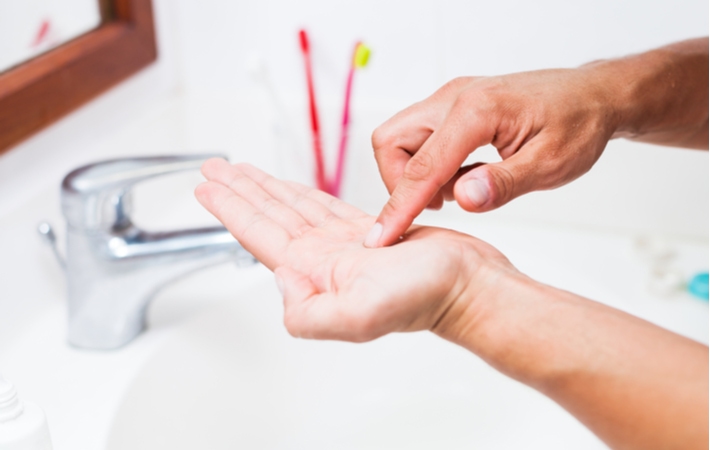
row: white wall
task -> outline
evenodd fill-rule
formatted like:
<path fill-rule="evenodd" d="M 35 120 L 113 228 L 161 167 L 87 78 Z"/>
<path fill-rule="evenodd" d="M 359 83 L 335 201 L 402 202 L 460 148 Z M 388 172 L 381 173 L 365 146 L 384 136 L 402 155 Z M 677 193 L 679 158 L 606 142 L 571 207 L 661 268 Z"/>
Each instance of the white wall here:
<path fill-rule="evenodd" d="M 243 65 L 250 53 L 262 54 L 271 67 L 275 83 L 283 93 L 301 94 L 303 90 L 302 64 L 296 34 L 299 27 L 306 27 L 311 33 L 315 53 L 314 60 L 317 81 L 322 94 L 340 96 L 352 44 L 361 38 L 373 48 L 372 64 L 357 82 L 358 94 L 364 98 L 396 100 L 404 105 L 424 98 L 447 80 L 460 75 L 487 75 L 554 67 L 572 67 L 594 59 L 619 56 L 675 41 L 708 33 L 708 3 L 703 0 L 651 0 L 647 1 L 589 0 L 544 0 L 540 1 L 510 0 L 481 1 L 459 0 L 332 1 L 310 0 L 295 2 L 284 0 L 264 0 L 257 2 L 214 0 L 180 0 L 179 13 L 185 86 L 192 90 L 231 90 L 248 83 Z"/>
<path fill-rule="evenodd" d="M 351 47 L 356 39 L 362 39 L 374 49 L 368 68 L 356 74 L 354 115 L 345 198 L 375 214 L 386 198 L 371 153 L 369 139 L 372 129 L 395 112 L 429 95 L 448 79 L 461 75 L 485 75 L 552 67 L 572 67 L 593 59 L 622 55 L 690 37 L 708 34 L 708 3 L 704 0 L 663 1 L 559 0 L 433 1 L 304 1 L 154 0 L 158 25 L 160 54 L 158 63 L 71 116 L 0 157 L 0 214 L 9 211 L 41 186 L 57 182 L 65 172 L 79 164 L 111 155 L 223 150 L 235 160 L 253 161 L 270 171 L 307 181 L 310 157 L 303 71 L 296 33 L 302 25 L 309 30 L 314 50 L 315 74 L 327 150 L 335 149 L 341 99 Z M 682 235 L 708 239 L 708 153 L 613 141 L 591 174 L 557 191 L 529 195 L 488 216 L 510 219 L 618 229 L 635 232 Z M 274 86 L 285 107 L 291 134 L 288 140 L 274 134 L 274 113 L 262 88 L 249 77 L 246 67 L 255 56 L 265 61 Z M 491 150 L 477 152 L 485 161 L 492 158 Z"/>
<path fill-rule="evenodd" d="M 346 198 L 374 213 L 386 198 L 372 160 L 369 136 L 374 127 L 393 113 L 429 95 L 447 80 L 460 75 L 487 75 L 554 67 L 573 67 L 595 59 L 625 55 L 691 37 L 708 35 L 708 3 L 704 0 L 667 1 L 563 0 L 526 1 L 522 0 L 471 1 L 461 0 L 379 1 L 369 0 L 328 2 L 316 0 L 294 2 L 275 0 L 230 2 L 218 0 L 180 0 L 179 19 L 184 87 L 195 97 L 210 98 L 232 91 L 236 102 L 251 96 L 237 93 L 242 90 L 257 90 L 245 67 L 255 54 L 266 61 L 276 90 L 290 109 L 291 119 L 299 137 L 289 150 L 308 157 L 309 143 L 302 61 L 297 42 L 297 29 L 307 27 L 313 44 L 316 87 L 322 109 L 326 149 L 335 148 L 342 91 L 352 43 L 360 38 L 371 46 L 373 51 L 369 66 L 357 75 L 355 86 L 355 124 L 351 141 L 350 175 L 345 190 Z M 566 188 L 521 198 L 494 214 L 507 219 L 561 222 L 577 226 L 591 226 L 655 233 L 672 233 L 706 238 L 708 230 L 708 152 L 683 151 L 615 140 L 592 172 Z M 214 100 L 205 100 L 200 115 L 219 108 Z M 484 151 L 481 160 L 494 160 L 492 151 Z M 219 130 L 213 129 L 196 135 L 218 136 Z M 284 175 L 303 180 L 297 173 L 280 172 Z"/>

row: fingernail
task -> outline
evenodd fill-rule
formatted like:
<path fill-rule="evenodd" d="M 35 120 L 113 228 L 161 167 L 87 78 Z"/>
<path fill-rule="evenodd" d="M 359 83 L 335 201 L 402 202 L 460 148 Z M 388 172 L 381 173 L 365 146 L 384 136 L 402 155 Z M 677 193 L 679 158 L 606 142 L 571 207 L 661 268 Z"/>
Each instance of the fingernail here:
<path fill-rule="evenodd" d="M 377 221 L 370 230 L 367 235 L 364 242 L 364 246 L 370 248 L 375 248 L 379 241 L 383 231 L 383 226 Z"/>
<path fill-rule="evenodd" d="M 275 281 L 278 289 L 281 295 L 283 296 L 285 290 L 283 280 L 277 275 L 275 275 Z"/>
<path fill-rule="evenodd" d="M 487 181 L 483 179 L 474 178 L 465 182 L 464 183 L 464 190 L 470 201 L 476 206 L 481 206 L 485 204 L 489 199 L 489 191 Z"/>

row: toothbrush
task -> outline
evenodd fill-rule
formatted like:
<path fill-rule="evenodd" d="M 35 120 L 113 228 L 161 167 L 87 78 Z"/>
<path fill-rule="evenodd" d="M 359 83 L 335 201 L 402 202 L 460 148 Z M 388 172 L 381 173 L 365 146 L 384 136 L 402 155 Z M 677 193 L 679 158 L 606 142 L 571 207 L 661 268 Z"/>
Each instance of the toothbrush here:
<path fill-rule="evenodd" d="M 355 71 L 359 68 L 365 67 L 368 61 L 370 54 L 370 49 L 360 42 L 356 42 L 354 49 L 350 68 L 347 79 L 341 127 L 341 133 L 335 177 L 331 186 L 331 192 L 334 196 L 339 197 L 342 184 L 343 173 L 344 169 L 350 119 L 350 101 L 352 93 L 352 86 Z"/>
<path fill-rule="evenodd" d="M 330 191 L 325 175 L 324 164 L 317 107 L 316 103 L 312 71 L 310 48 L 307 33 L 302 28 L 299 32 L 299 39 L 300 45 L 304 58 L 309 99 L 310 120 L 313 142 L 313 149 L 316 166 L 316 184 L 317 188 L 326 192 Z"/>

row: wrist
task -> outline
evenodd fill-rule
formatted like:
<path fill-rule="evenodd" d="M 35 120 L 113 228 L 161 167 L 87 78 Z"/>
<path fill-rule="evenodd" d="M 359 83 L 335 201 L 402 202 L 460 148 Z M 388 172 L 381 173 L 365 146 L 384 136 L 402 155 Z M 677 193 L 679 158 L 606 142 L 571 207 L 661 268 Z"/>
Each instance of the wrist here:
<path fill-rule="evenodd" d="M 658 143 L 694 147 L 690 140 L 707 125 L 707 41 L 697 40 L 683 42 L 644 53 L 617 59 L 593 62 L 579 68 L 589 74 L 608 106 L 607 112 L 612 120 L 612 137 L 635 139 Z M 686 137 L 689 142 L 677 138 L 679 134 Z"/>
<path fill-rule="evenodd" d="M 611 114 L 614 118 L 613 137 L 635 138 L 647 133 L 652 126 L 650 122 L 651 118 L 659 115 L 663 102 L 664 93 L 654 89 L 654 85 L 658 85 L 661 77 L 667 72 L 670 63 L 664 55 L 650 55 L 642 54 L 615 60 L 603 61 L 592 65 L 591 70 L 595 71 L 604 87 Z"/>
<path fill-rule="evenodd" d="M 552 379 L 556 379 L 569 371 L 567 359 L 560 359 L 558 352 L 551 350 L 559 339 L 557 327 L 561 313 L 580 300 L 574 295 L 538 282 L 513 269 L 485 265 L 478 268 L 477 272 L 460 295 L 456 306 L 451 308 L 433 331 L 441 337 L 465 348 L 480 357 L 497 370 L 521 382 L 536 387 L 542 387 Z"/>
<path fill-rule="evenodd" d="M 465 348 L 480 357 L 499 370 L 516 378 L 513 374 L 516 370 L 508 359 L 511 349 L 520 347 L 517 341 L 526 339 L 525 334 L 529 320 L 528 314 L 541 307 L 547 298 L 543 293 L 547 287 L 521 273 L 505 261 L 470 261 L 464 266 L 472 269 L 463 272 L 459 285 L 452 290 L 455 296 L 446 311 L 431 330 L 440 337 Z"/>
<path fill-rule="evenodd" d="M 607 128 L 610 138 L 628 137 L 637 132 L 639 110 L 642 109 L 639 100 L 639 92 L 642 86 L 639 63 L 631 62 L 629 57 L 624 59 L 595 61 L 582 66 L 578 69 L 583 75 L 587 89 L 593 93 L 592 97 L 596 99 L 599 106 L 600 115 L 607 119 L 603 122 Z"/>

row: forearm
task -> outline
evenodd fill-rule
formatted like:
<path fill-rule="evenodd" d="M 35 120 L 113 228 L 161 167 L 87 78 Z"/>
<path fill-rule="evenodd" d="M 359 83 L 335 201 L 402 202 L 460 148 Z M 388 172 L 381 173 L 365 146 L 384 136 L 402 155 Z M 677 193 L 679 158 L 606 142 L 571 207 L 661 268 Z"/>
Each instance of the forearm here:
<path fill-rule="evenodd" d="M 703 149 L 708 149 L 708 38 L 700 38 L 681 42 L 644 53 L 614 60 L 600 61 L 583 66 L 580 70 L 586 71 L 606 90 L 614 118 L 616 132 L 613 137 L 622 137 L 657 144 Z"/>
<path fill-rule="evenodd" d="M 485 307 L 472 305 L 473 313 L 467 325 L 459 326 L 443 336 L 473 351 L 502 372 L 541 391 L 563 406 L 612 447 L 621 449 L 708 448 L 708 348 L 622 312 L 572 294 L 545 286 L 521 276 L 515 276 L 507 281 L 501 292 L 489 291 Z"/>

